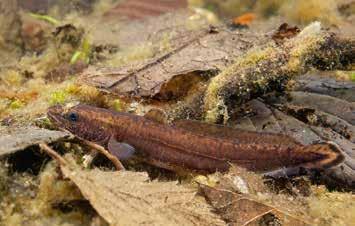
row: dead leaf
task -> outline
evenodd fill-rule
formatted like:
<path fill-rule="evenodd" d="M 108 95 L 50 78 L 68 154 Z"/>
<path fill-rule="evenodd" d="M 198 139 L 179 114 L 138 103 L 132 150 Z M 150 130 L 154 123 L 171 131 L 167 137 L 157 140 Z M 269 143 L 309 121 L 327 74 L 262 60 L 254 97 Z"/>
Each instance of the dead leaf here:
<path fill-rule="evenodd" d="M 355 126 L 355 103 L 347 102 L 347 101 L 336 98 L 330 96 L 311 93 L 299 92 L 291 92 L 290 95 L 291 101 L 290 99 L 290 104 L 313 108 L 317 110 L 325 112 L 336 116 L 345 120 L 351 124 Z"/>
<path fill-rule="evenodd" d="M 296 81 L 296 83 L 293 89 L 297 91 L 316 93 L 336 97 L 340 99 L 345 100 L 351 102 L 355 102 L 355 97 L 354 93 L 355 87 L 355 83 L 350 81 L 345 81 L 336 79 L 336 73 L 332 72 L 318 72 L 308 73 L 299 77 Z"/>
<path fill-rule="evenodd" d="M 304 107 L 299 106 L 295 106 L 291 104 L 286 103 L 284 106 L 280 106 L 284 111 L 298 119 L 310 125 L 316 126 L 320 126 L 325 128 L 329 128 L 334 131 L 341 135 L 350 141 L 355 143 L 355 126 L 338 117 L 331 114 L 320 111 L 316 111 L 315 109 Z"/>
<path fill-rule="evenodd" d="M 202 199 L 196 196 L 196 190 L 193 188 L 188 188 L 182 185 L 178 185 L 177 181 L 167 182 L 150 181 L 148 175 L 144 173 L 126 171 L 112 172 L 106 172 L 96 169 L 89 171 L 83 170 L 76 167 L 62 166 L 62 173 L 76 184 L 84 196 L 104 219 L 111 225 L 226 225 L 217 215 L 212 213 L 208 204 Z"/>
<path fill-rule="evenodd" d="M 69 138 L 70 135 L 67 133 L 59 131 L 53 131 L 39 128 L 35 127 L 26 127 L 22 128 L 0 128 L 0 157 L 13 153 L 17 151 L 22 150 L 30 146 L 37 145 L 40 143 L 51 143 L 65 138 Z"/>
<path fill-rule="evenodd" d="M 139 62 L 133 65 L 129 65 L 119 68 L 106 68 L 108 67 L 96 68 L 91 67 L 80 76 L 80 82 L 95 86 L 109 92 L 121 95 L 140 97 L 156 97 L 159 93 L 162 98 L 171 98 L 171 94 L 176 95 L 180 95 L 185 92 L 190 86 L 185 83 L 187 81 L 198 81 L 198 77 L 208 78 L 224 68 L 232 62 L 229 60 L 234 58 L 253 46 L 261 43 L 267 40 L 251 34 L 232 33 L 228 31 L 221 31 L 218 33 L 210 33 L 208 29 L 191 33 L 185 33 L 189 36 L 174 40 L 171 46 L 177 46 L 172 51 L 143 62 Z M 160 93 L 164 87 L 165 91 L 167 86 L 169 91 Z"/>
<path fill-rule="evenodd" d="M 205 185 L 199 185 L 203 194 L 209 202 L 229 225 L 259 225 L 261 220 L 262 222 L 266 216 L 273 215 L 273 223 L 280 220 L 281 224 L 298 226 L 299 225 L 310 225 L 303 219 L 292 215 L 287 212 L 275 207 L 262 203 L 255 198 L 255 191 L 248 194 L 242 194 L 232 190 L 230 185 L 236 176 L 232 174 L 233 175 L 222 176 L 221 180 L 216 187 L 212 187 Z M 243 178 L 248 182 L 250 182 L 249 178 Z"/>
<path fill-rule="evenodd" d="M 143 19 L 147 17 L 152 17 L 157 16 L 183 8 L 187 7 L 187 0 L 172 0 L 168 1 L 164 0 L 127 0 L 117 4 L 117 5 L 104 14 L 104 17 L 117 17 L 117 16 L 129 19 Z"/>

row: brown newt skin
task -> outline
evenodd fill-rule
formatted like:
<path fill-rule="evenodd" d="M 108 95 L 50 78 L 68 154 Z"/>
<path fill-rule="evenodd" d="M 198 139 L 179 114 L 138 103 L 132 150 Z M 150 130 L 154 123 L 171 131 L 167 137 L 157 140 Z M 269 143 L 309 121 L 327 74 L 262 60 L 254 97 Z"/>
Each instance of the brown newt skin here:
<path fill-rule="evenodd" d="M 164 124 L 148 119 L 144 117 L 126 113 L 121 113 L 85 105 L 78 105 L 67 110 L 58 105 L 49 109 L 48 116 L 52 122 L 61 127 L 84 139 L 94 142 L 107 148 L 109 145 L 109 141 L 113 139 L 119 143 L 125 143 L 133 146 L 144 160 L 159 167 L 177 171 L 182 169 L 203 172 L 227 171 L 232 164 L 257 172 L 269 172 L 284 168 L 303 167 L 320 169 L 330 167 L 342 162 L 344 158 L 336 146 L 329 143 L 323 143 L 305 146 L 284 135 L 243 131 L 222 126 L 185 120 L 172 125 Z"/>

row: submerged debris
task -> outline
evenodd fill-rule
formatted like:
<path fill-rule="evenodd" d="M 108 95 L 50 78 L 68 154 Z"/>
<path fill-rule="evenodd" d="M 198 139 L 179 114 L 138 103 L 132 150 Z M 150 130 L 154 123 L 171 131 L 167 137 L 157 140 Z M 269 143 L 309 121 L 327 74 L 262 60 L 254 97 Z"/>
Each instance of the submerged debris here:
<path fill-rule="evenodd" d="M 0 224 L 9 225 L 69 225 L 155 224 L 220 225 L 234 224 L 263 225 L 348 225 L 354 222 L 355 153 L 354 103 L 354 0 L 293 0 L 289 1 L 199 0 L 180 1 L 124 0 L 120 1 L 90 0 L 1 0 L 0 5 L 0 123 L 5 126 L 0 128 Z M 223 136 L 236 127 L 245 131 L 231 133 L 230 139 L 236 139 L 251 130 L 263 135 L 250 138 L 252 144 L 265 138 L 266 134 L 277 133 L 278 141 L 296 143 L 302 147 L 324 142 L 340 150 L 345 161 L 333 166 L 315 170 L 295 169 L 282 169 L 268 173 L 267 177 L 227 164 L 229 172 L 199 175 L 190 171 L 180 174 L 138 161 L 123 161 L 126 171 L 116 171 L 105 148 L 120 156 L 130 156 L 133 149 L 126 144 L 121 146 L 114 140 L 104 148 L 73 138 L 68 133 L 37 128 L 29 125 L 54 128 L 44 116 L 50 106 L 58 104 L 73 106 L 79 103 L 144 116 L 161 124 L 193 130 L 202 138 L 206 133 Z M 260 156 L 251 157 L 255 151 L 252 146 L 244 156 L 247 161 L 265 156 L 277 161 L 264 147 L 259 150 Z M 229 130 L 222 125 L 204 126 L 190 119 L 222 123 L 234 128 Z M 193 147 L 187 144 L 187 158 L 182 161 L 189 160 Z M 235 18 L 238 29 L 225 24 Z M 132 128 L 134 134 L 148 125 Z M 192 167 L 201 166 L 201 161 L 194 161 Z M 274 161 L 259 161 L 258 166 Z M 95 138 L 99 135 L 96 130 L 91 128 Z M 96 153 L 95 149 L 99 148 L 104 155 Z M 162 135 L 170 134 L 158 129 Z M 301 160 L 309 156 L 300 154 Z M 149 138 L 154 133 L 148 129 Z M 172 159 L 181 155 L 171 154 Z M 123 168 L 114 160 L 117 168 Z M 122 127 L 125 123 L 114 123 Z M 117 151 L 125 147 L 126 152 Z M 181 138 L 173 136 L 180 143 Z M 185 139 L 191 141 L 191 135 Z"/>
<path fill-rule="evenodd" d="M 294 38 L 289 40 L 281 47 L 277 47 L 269 43 L 263 48 L 254 48 L 244 55 L 238 58 L 234 63 L 221 73 L 213 78 L 209 84 L 206 93 L 204 102 L 206 115 L 206 120 L 212 122 L 227 122 L 231 111 L 237 106 L 248 100 L 255 98 L 271 91 L 284 89 L 286 82 L 296 76 L 306 72 L 311 65 L 315 65 L 321 61 L 323 52 L 330 54 L 323 62 L 333 68 L 348 68 L 354 59 L 351 56 L 354 50 L 350 41 L 343 45 L 339 43 L 338 48 L 329 53 L 328 48 L 338 41 L 336 37 L 327 32 L 321 31 L 320 23 L 316 22 L 303 29 L 301 33 Z M 341 58 L 346 61 L 337 61 Z"/>
<path fill-rule="evenodd" d="M 114 172 L 104 172 L 97 169 L 89 171 L 84 171 L 74 164 L 72 159 L 68 159 L 70 165 L 61 167 L 64 176 L 73 181 L 78 187 L 84 196 L 104 219 L 111 225 L 136 225 L 148 223 L 154 225 L 172 225 L 176 224 L 191 225 L 226 225 L 215 213 L 214 215 L 207 203 L 200 198 L 196 197 L 196 190 L 179 184 L 175 181 L 166 182 L 150 181 L 148 175 L 144 173 L 126 171 Z"/>

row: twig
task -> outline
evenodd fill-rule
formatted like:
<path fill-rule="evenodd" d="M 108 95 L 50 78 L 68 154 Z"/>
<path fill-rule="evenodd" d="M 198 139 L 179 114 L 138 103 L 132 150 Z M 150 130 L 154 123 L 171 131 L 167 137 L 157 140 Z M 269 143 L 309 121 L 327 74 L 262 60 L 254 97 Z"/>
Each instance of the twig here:
<path fill-rule="evenodd" d="M 59 154 L 46 144 L 44 143 L 40 143 L 39 145 L 40 149 L 47 153 L 47 154 L 60 163 L 60 165 L 65 165 L 67 164 L 65 159 L 61 156 Z"/>
<path fill-rule="evenodd" d="M 69 131 L 65 129 L 61 128 L 58 129 L 61 131 L 66 132 L 72 135 L 76 138 L 81 142 L 89 147 L 96 150 L 100 153 L 101 153 L 111 161 L 114 165 L 118 171 L 123 170 L 125 170 L 125 168 L 117 157 L 113 155 L 103 147 L 97 144 L 90 141 L 85 140 L 77 136 L 76 136 Z"/>
<path fill-rule="evenodd" d="M 101 153 L 107 157 L 114 165 L 118 171 L 121 170 L 125 170 L 124 166 L 122 164 L 117 157 L 113 155 L 103 147 L 97 144 L 90 141 L 84 140 L 80 138 L 78 138 L 81 142 L 89 147 L 90 147 L 96 150 L 100 153 Z"/>

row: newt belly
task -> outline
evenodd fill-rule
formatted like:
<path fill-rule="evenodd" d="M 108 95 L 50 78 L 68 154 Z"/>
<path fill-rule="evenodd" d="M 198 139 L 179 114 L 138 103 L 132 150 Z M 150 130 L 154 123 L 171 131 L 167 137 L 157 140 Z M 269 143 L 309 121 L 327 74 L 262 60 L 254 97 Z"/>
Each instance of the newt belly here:
<path fill-rule="evenodd" d="M 157 122 L 144 117 L 131 114 L 114 112 L 109 110 L 85 105 L 78 105 L 65 111 L 61 106 L 56 106 L 49 109 L 48 114 L 49 118 L 58 126 L 66 129 L 78 136 L 106 147 L 112 153 L 122 158 L 129 158 L 133 152 L 148 162 L 157 166 L 171 170 L 182 169 L 207 172 L 226 171 L 233 164 L 257 172 L 269 172 L 284 168 L 304 167 L 321 169 L 333 166 L 343 161 L 343 156 L 335 145 L 328 143 L 322 143 L 306 146 L 299 143 L 287 136 L 279 134 L 261 133 L 245 131 L 217 125 L 187 120 L 177 122 L 171 125 Z"/>

